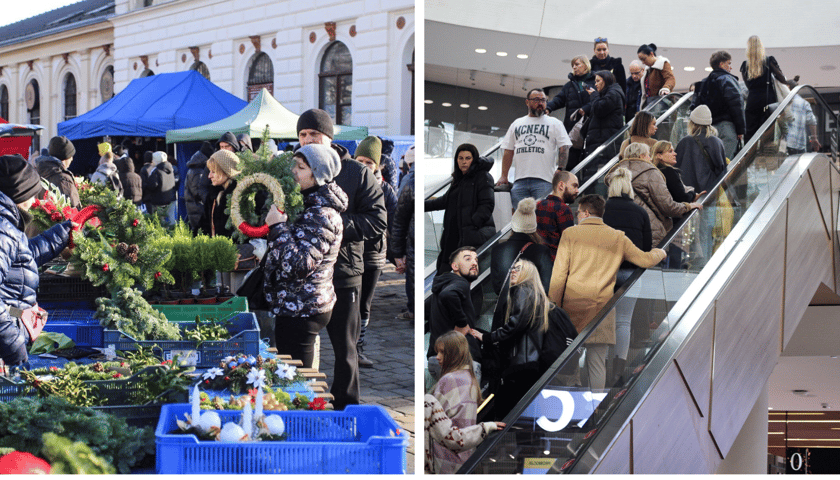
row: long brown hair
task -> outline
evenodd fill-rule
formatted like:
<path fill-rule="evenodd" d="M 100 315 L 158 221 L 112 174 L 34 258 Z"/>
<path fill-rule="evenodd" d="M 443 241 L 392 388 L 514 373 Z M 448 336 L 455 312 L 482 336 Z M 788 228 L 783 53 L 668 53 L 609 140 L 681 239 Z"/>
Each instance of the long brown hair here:
<path fill-rule="evenodd" d="M 481 403 L 483 399 L 480 387 L 476 378 L 468 343 L 466 337 L 459 332 L 453 330 L 445 333 L 437 338 L 435 342 L 435 351 L 443 354 L 443 360 L 441 366 L 440 378 L 449 373 L 463 369 L 468 369 L 471 379 L 472 384 L 471 393 L 475 394 L 476 403 Z"/>
<path fill-rule="evenodd" d="M 654 116 L 648 112 L 644 111 L 637 112 L 633 120 L 633 124 L 631 128 L 630 135 L 639 137 L 650 138 L 649 130 L 651 121 L 655 121 L 656 120 Z"/>

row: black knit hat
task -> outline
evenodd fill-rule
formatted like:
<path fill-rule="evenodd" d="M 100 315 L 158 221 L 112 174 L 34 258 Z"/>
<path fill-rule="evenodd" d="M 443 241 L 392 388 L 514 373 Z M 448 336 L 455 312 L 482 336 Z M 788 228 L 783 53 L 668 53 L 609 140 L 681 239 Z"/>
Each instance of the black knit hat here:
<path fill-rule="evenodd" d="M 56 136 L 51 139 L 48 146 L 48 150 L 50 155 L 62 161 L 70 158 L 74 156 L 76 151 L 72 142 L 66 136 Z"/>
<path fill-rule="evenodd" d="M 302 113 L 299 118 L 297 124 L 297 132 L 299 135 L 302 129 L 310 129 L 315 130 L 333 139 L 334 135 L 333 121 L 326 111 L 319 109 L 311 109 Z"/>
<path fill-rule="evenodd" d="M 0 191 L 7 196 L 16 204 L 22 203 L 36 196 L 41 197 L 45 191 L 40 182 L 41 178 L 36 169 L 32 166 L 20 155 L 6 155 L 0 156 Z"/>
<path fill-rule="evenodd" d="M 153 159 L 153 152 L 151 151 L 146 151 L 144 154 L 144 164 L 147 164 L 152 163 Z"/>
<path fill-rule="evenodd" d="M 208 141 L 204 141 L 201 146 L 200 149 L 201 153 L 203 153 L 208 159 L 215 151 L 212 144 Z"/>

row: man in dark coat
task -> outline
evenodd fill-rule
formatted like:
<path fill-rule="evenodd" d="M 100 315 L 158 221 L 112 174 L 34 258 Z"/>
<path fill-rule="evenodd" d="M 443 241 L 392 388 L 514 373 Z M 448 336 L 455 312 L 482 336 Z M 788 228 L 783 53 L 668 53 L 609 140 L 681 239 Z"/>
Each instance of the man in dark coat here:
<path fill-rule="evenodd" d="M 625 121 L 629 122 L 639 110 L 642 94 L 642 90 L 640 81 L 645 68 L 640 60 L 633 60 L 628 67 L 630 74 L 626 81 L 625 94 L 626 101 L 625 114 Z"/>
<path fill-rule="evenodd" d="M 204 201 L 213 185 L 209 179 L 209 170 L 206 166 L 207 161 L 214 152 L 211 143 L 204 141 L 199 151 L 196 152 L 187 163 L 187 169 L 185 188 L 185 201 L 190 228 L 195 233 L 199 230 L 205 209 Z"/>
<path fill-rule="evenodd" d="M 415 238 L 414 211 L 414 171 L 413 166 L 405 176 L 405 185 L 399 194 L 395 213 L 391 228 L 391 242 L 389 246 L 395 259 L 397 273 L 405 273 L 405 288 L 407 299 L 406 311 L 400 314 L 397 318 L 410 320 L 414 318 L 414 269 L 415 253 L 414 242 Z"/>
<path fill-rule="evenodd" d="M 436 359 L 435 343 L 438 337 L 452 330 L 458 331 L 466 336 L 470 346 L 470 352 L 474 361 L 480 362 L 481 356 L 480 343 L 468 333 L 475 327 L 477 316 L 470 292 L 470 283 L 478 277 L 479 271 L 476 249 L 472 247 L 461 247 L 450 255 L 450 266 L 452 271 L 438 275 L 433 279 L 432 292 L 431 312 L 429 320 L 430 335 L 429 348 L 426 355 L 429 362 L 429 371 L 436 379 L 439 375 L 440 368 Z"/>
<path fill-rule="evenodd" d="M 42 178 L 57 186 L 60 192 L 67 197 L 74 208 L 78 208 L 81 206 L 76 183 L 73 175 L 68 169 L 73 160 L 75 153 L 75 148 L 72 142 L 64 136 L 56 136 L 51 139 L 48 146 L 49 156 L 45 157 L 39 157 L 36 163 L 37 171 Z"/>
<path fill-rule="evenodd" d="M 746 129 L 744 109 L 737 77 L 731 73 L 731 55 L 725 51 L 717 51 L 710 57 L 710 64 L 713 69 L 709 76 L 704 79 L 695 93 L 691 106 L 692 110 L 700 105 L 707 105 L 712 113 L 712 125 L 718 130 L 718 136 L 724 144 L 725 154 L 730 160 L 734 157 L 738 141 L 743 139 Z"/>
<path fill-rule="evenodd" d="M 341 170 L 334 181 L 347 193 L 349 201 L 347 210 L 341 213 L 344 228 L 342 242 L 333 277 L 337 300 L 327 329 L 335 354 L 335 367 L 331 392 L 335 398 L 333 404 L 337 411 L 350 404 L 358 404 L 360 395 L 358 361 L 356 346 L 360 333 L 359 303 L 363 265 L 364 240 L 381 235 L 386 230 L 387 216 L 383 193 L 373 173 L 368 168 L 352 159 L 345 147 L 332 143 L 333 133 L 333 121 L 326 111 L 318 109 L 311 109 L 302 113 L 297 122 L 298 137 L 301 146 L 318 143 L 334 148 L 341 159 Z"/>
<path fill-rule="evenodd" d="M 239 141 L 233 133 L 229 132 L 225 132 L 216 143 L 216 149 L 218 150 L 223 149 L 231 151 L 235 153 L 241 152 L 241 147 Z"/>

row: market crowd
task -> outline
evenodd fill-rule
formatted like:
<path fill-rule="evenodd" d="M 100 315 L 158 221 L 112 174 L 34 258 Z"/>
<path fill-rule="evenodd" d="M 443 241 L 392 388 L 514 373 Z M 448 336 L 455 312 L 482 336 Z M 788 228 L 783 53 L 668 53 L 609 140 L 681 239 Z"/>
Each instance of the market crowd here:
<path fill-rule="evenodd" d="M 717 186 L 741 142 L 749 141 L 783 98 L 772 85 L 774 81 L 793 89 L 797 81 L 787 81 L 774 57 L 767 56 L 758 36 L 747 40 L 746 58 L 740 68 L 741 80 L 732 73 L 732 55 L 722 50 L 710 56 L 711 74 L 694 86 L 687 135 L 676 144 L 654 139 L 657 119 L 644 108 L 676 87 L 671 64 L 652 43 L 640 46 L 627 74 L 620 58 L 610 57 L 607 38 L 595 38 L 593 56 L 574 56 L 566 85 L 550 100 L 540 88 L 530 89 L 525 97 L 527 115 L 514 120 L 500 144 L 503 150 L 501 176 L 494 184 L 491 159 L 480 157 L 475 145 L 463 144 L 455 150 L 451 187 L 443 196 L 425 201 L 425 210 L 445 210 L 431 301 L 427 363 L 435 384 L 425 398 L 425 468 L 427 473 L 455 473 L 489 432 L 505 427 L 501 421 L 580 332 L 587 327 L 637 267 L 687 268 L 680 237 L 671 242 L 667 252 L 659 247 L 678 221 L 693 210 L 700 210 L 698 251 L 708 259 L 716 245 L 714 208 L 705 208 L 700 200 Z M 583 343 L 584 376 L 573 357 L 556 377 L 563 384 L 600 390 L 623 385 L 630 342 L 634 302 L 620 302 Z M 513 211 L 510 235 L 491 249 L 490 282 L 498 298 L 489 331 L 477 328 L 482 291 L 470 286 L 480 275 L 477 249 L 497 233 L 493 217 L 496 190 L 509 190 Z M 789 155 L 820 149 L 813 112 L 806 101 L 795 96 L 790 116 L 782 120 Z M 603 176 L 606 196 L 590 194 L 577 199 L 581 180 L 570 171 L 590 156 L 580 174 L 589 178 L 617 154 L 619 161 Z M 492 421 L 477 423 L 477 407 L 492 392 Z M 619 148 L 611 138 L 631 121 L 628 139 Z M 562 121 L 546 114 L 565 107 Z M 577 200 L 577 213 L 570 207 Z"/>

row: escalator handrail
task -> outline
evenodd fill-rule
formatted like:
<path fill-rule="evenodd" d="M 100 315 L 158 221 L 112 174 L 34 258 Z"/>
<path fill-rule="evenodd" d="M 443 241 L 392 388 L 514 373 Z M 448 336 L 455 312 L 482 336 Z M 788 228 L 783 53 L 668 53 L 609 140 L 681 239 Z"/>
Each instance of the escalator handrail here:
<path fill-rule="evenodd" d="M 510 429 L 515 422 L 527 408 L 567 362 L 572 353 L 579 348 L 614 308 L 616 304 L 641 276 L 646 269 L 637 268 L 630 277 L 615 293 L 607 303 L 595 316 L 595 320 L 590 322 L 579 334 L 574 341 L 522 398 L 503 420 L 508 424 L 504 429 L 491 434 L 478 446 L 473 454 L 461 468 L 458 473 L 469 473 Z M 800 85 L 795 88 L 780 104 L 730 164 L 727 174 L 723 176 L 709 192 L 714 192 L 736 172 L 740 163 L 752 149 L 766 130 L 771 127 L 783 110 L 792 102 L 795 95 L 804 88 L 808 88 L 814 93 L 814 97 L 820 101 L 827 111 L 832 111 L 823 98 L 809 85 Z M 671 243 L 696 211 L 693 210 L 679 221 L 660 244 L 658 248 L 664 248 Z M 708 194 L 704 199 L 704 203 L 714 197 Z M 637 382 L 630 388 L 641 388 Z M 597 435 L 589 439 L 589 445 L 594 441 Z M 643 400 L 649 391 L 638 397 Z M 581 452 L 587 448 L 582 446 Z M 568 473 L 584 473 L 570 471 Z M 574 469 L 574 464 L 569 468 Z M 603 426 L 598 429 L 603 430 Z"/>

